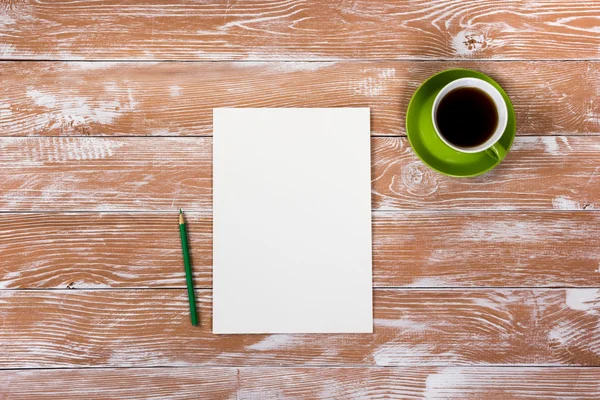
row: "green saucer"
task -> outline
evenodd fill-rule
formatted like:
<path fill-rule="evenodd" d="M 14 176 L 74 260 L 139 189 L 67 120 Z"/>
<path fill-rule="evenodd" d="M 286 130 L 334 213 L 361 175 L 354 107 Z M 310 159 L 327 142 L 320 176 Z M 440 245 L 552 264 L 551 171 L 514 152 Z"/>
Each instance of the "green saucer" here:
<path fill-rule="evenodd" d="M 498 89 L 507 103 L 508 115 L 507 127 L 499 141 L 508 152 L 514 139 L 516 128 L 514 109 L 509 98 L 500 86 L 489 77 L 479 72 L 465 69 L 451 69 L 439 73 L 431 77 L 420 86 L 414 94 L 409 104 L 406 120 L 406 128 L 409 141 L 416 155 L 426 164 L 433 169 L 443 174 L 455 177 L 472 177 L 480 175 L 492 169 L 503 160 L 494 158 L 484 151 L 476 153 L 461 153 L 449 147 L 439 138 L 435 132 L 431 115 L 434 100 L 439 91 L 447 84 L 456 79 L 468 77 L 478 78 L 488 82 Z"/>

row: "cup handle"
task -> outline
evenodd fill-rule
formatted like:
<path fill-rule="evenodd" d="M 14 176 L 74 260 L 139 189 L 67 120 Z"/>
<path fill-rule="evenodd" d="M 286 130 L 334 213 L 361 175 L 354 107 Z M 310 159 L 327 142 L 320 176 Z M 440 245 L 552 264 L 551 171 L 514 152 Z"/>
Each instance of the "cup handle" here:
<path fill-rule="evenodd" d="M 498 142 L 496 142 L 496 143 L 486 150 L 485 151 L 487 155 L 494 159 L 498 160 L 502 160 L 506 155 L 506 149 Z"/>

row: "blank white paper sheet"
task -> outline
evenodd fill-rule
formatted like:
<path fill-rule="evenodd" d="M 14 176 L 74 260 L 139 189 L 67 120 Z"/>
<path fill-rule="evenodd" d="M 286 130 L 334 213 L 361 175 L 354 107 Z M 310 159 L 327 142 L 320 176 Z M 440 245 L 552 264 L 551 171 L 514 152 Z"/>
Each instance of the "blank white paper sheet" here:
<path fill-rule="evenodd" d="M 371 181 L 370 172 L 370 113 L 368 108 L 249 109 L 223 108 L 213 110 L 214 135 L 213 156 L 213 332 L 219 334 L 240 333 L 372 333 Z"/>

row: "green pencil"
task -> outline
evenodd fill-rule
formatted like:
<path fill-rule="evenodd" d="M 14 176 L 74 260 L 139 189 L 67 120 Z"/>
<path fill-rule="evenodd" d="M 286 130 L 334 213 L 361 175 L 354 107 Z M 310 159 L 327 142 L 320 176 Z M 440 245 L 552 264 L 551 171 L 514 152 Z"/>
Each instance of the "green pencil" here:
<path fill-rule="evenodd" d="M 180 208 L 179 220 L 180 234 L 181 238 L 182 248 L 186 278 L 191 320 L 192 325 L 196 326 L 198 323 L 196 310 L 195 297 L 193 283 L 193 278 L 190 259 L 189 254 L 187 237 L 184 217 L 181 209 Z"/>

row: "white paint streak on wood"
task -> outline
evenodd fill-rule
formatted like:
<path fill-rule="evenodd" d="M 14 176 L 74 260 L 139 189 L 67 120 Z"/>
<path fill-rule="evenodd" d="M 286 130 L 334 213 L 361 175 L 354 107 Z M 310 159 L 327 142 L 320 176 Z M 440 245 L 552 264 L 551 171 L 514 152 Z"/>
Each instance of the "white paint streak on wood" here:
<path fill-rule="evenodd" d="M 442 287 L 446 285 L 445 280 L 439 277 L 420 277 L 413 280 L 410 284 L 406 285 L 408 287 L 418 287 L 422 288 L 433 287 Z"/>
<path fill-rule="evenodd" d="M 585 230 L 580 230 L 573 226 L 568 220 L 558 219 L 552 223 L 541 223 L 539 218 L 528 219 L 524 218 L 497 219 L 493 218 L 488 221 L 479 220 L 471 222 L 467 221 L 461 237 L 466 241 L 482 244 L 487 242 L 492 244 L 497 243 L 517 244 L 518 243 L 539 243 L 539 242 L 563 239 L 568 235 L 568 239 L 585 241 L 589 239 L 589 233 Z"/>
<path fill-rule="evenodd" d="M 56 100 L 55 96 L 49 94 L 45 94 L 37 90 L 33 89 L 27 89 L 27 96 L 33 100 L 36 105 L 49 108 L 54 107 Z"/>
<path fill-rule="evenodd" d="M 559 210 L 576 210 L 580 209 L 580 205 L 577 201 L 573 200 L 566 196 L 556 196 L 552 201 L 553 208 Z"/>
<path fill-rule="evenodd" d="M 293 336 L 295 335 L 283 334 L 272 334 L 262 339 L 256 343 L 246 346 L 246 350 L 259 351 L 266 351 L 279 350 L 288 348 L 292 348 L 302 344 L 303 343 Z"/>
<path fill-rule="evenodd" d="M 15 161 L 21 162 L 25 165 L 43 165 L 43 163 L 62 163 L 72 161 L 98 160 L 112 157 L 115 151 L 125 145 L 124 141 L 116 140 L 109 141 L 99 138 L 89 138 L 81 139 L 64 137 L 65 138 L 54 138 L 50 141 L 42 138 L 35 138 L 23 140 L 15 142 L 18 146 L 18 151 L 9 155 Z"/>
<path fill-rule="evenodd" d="M 355 89 L 355 93 L 361 95 L 368 97 L 376 97 L 383 94 L 385 90 L 389 87 L 388 81 L 394 79 L 396 75 L 396 71 L 395 68 L 373 68 L 364 70 L 363 73 L 368 76 L 359 81 Z"/>
<path fill-rule="evenodd" d="M 3 120 L 7 120 L 10 119 L 13 114 L 10 103 L 0 102 L 0 120 L 5 119 Z"/>
<path fill-rule="evenodd" d="M 555 137 L 547 137 L 543 142 L 545 149 L 546 152 L 552 155 L 559 155 L 559 146 L 557 142 L 557 138 Z"/>
<path fill-rule="evenodd" d="M 598 317 L 600 314 L 600 290 L 587 288 L 575 288 L 566 290 L 565 299 L 565 304 L 567 308 L 584 314 L 570 320 L 559 319 L 556 325 L 550 331 L 548 335 L 548 339 L 551 345 L 555 348 L 555 352 L 563 357 L 567 358 L 579 353 L 590 354 L 596 358 L 600 358 L 600 340 L 585 341 L 581 339 L 588 336 L 588 326 L 592 325 L 596 329 L 600 329 L 600 321 Z"/>
<path fill-rule="evenodd" d="M 11 44 L 1 43 L 0 46 L 0 57 L 3 58 L 8 58 L 12 56 L 12 55 L 15 51 L 15 46 Z"/>
<path fill-rule="evenodd" d="M 174 98 L 179 97 L 181 96 L 182 92 L 182 88 L 178 85 L 172 85 L 174 86 L 170 86 L 169 90 L 170 94 L 170 96 Z"/>
<path fill-rule="evenodd" d="M 133 92 L 131 88 L 130 87 L 127 89 L 128 99 L 128 104 L 129 108 L 128 108 L 130 111 L 135 110 L 139 103 L 134 99 Z"/>
<path fill-rule="evenodd" d="M 96 71 L 95 74 L 99 70 L 108 70 L 118 68 L 124 64 L 117 62 L 106 61 L 96 62 L 87 62 L 69 62 L 70 68 L 74 70 L 87 70 Z M 149 66 L 149 64 L 156 65 L 156 63 L 144 63 L 144 65 Z"/>
<path fill-rule="evenodd" d="M 231 64 L 238 68 L 249 69 L 265 70 L 270 72 L 279 73 L 310 72 L 316 72 L 323 68 L 334 66 L 337 62 L 309 61 L 311 62 L 299 61 L 271 62 L 258 61 L 245 61 L 243 62 Z"/>
<path fill-rule="evenodd" d="M 16 23 L 15 19 L 11 18 L 11 16 L 5 13 L 1 14 L 0 15 L 0 29 L 11 29 L 10 26 Z"/>
<path fill-rule="evenodd" d="M 600 34 L 600 18 L 596 15 L 578 15 L 580 16 L 566 17 L 557 19 L 556 21 L 548 22 L 548 26 L 559 27 L 565 27 L 568 29 L 581 32 L 590 33 Z"/>
<path fill-rule="evenodd" d="M 424 331 L 428 329 L 428 325 L 422 322 L 407 318 L 391 319 L 387 319 L 379 318 L 374 320 L 374 326 L 385 328 L 391 328 L 408 330 L 415 331 Z"/>
<path fill-rule="evenodd" d="M 449 367 L 441 369 L 438 371 L 429 375 L 426 380 L 426 384 L 424 398 L 426 400 L 440 399 L 452 394 L 460 393 L 463 387 L 467 386 L 465 382 L 466 378 L 465 374 L 460 369 Z"/>
<path fill-rule="evenodd" d="M 105 125 L 111 124 L 119 115 L 119 109 L 122 105 L 118 100 L 106 101 L 97 101 L 91 104 L 88 98 L 84 97 L 64 95 L 59 99 L 53 94 L 45 93 L 35 89 L 28 89 L 27 96 L 31 98 L 37 106 L 49 109 L 45 113 L 41 113 L 36 116 L 36 125 L 48 130 L 59 129 L 64 126 L 83 125 L 94 123 Z M 134 104 L 132 104 L 130 95 L 129 108 L 133 109 Z"/>
<path fill-rule="evenodd" d="M 397 365 L 401 365 L 409 359 L 424 359 L 429 358 L 432 354 L 436 352 L 436 346 L 430 343 L 416 344 L 410 345 L 393 341 L 394 343 L 384 344 L 374 349 L 372 356 L 373 362 L 376 366 L 385 367 Z M 440 358 L 445 357 L 453 358 L 456 356 L 454 355 L 448 353 L 444 354 L 440 354 Z"/>
<path fill-rule="evenodd" d="M 572 289 L 567 289 L 566 294 L 566 304 L 569 308 L 596 314 L 600 308 L 600 289 L 592 289 L 574 288 Z"/>

